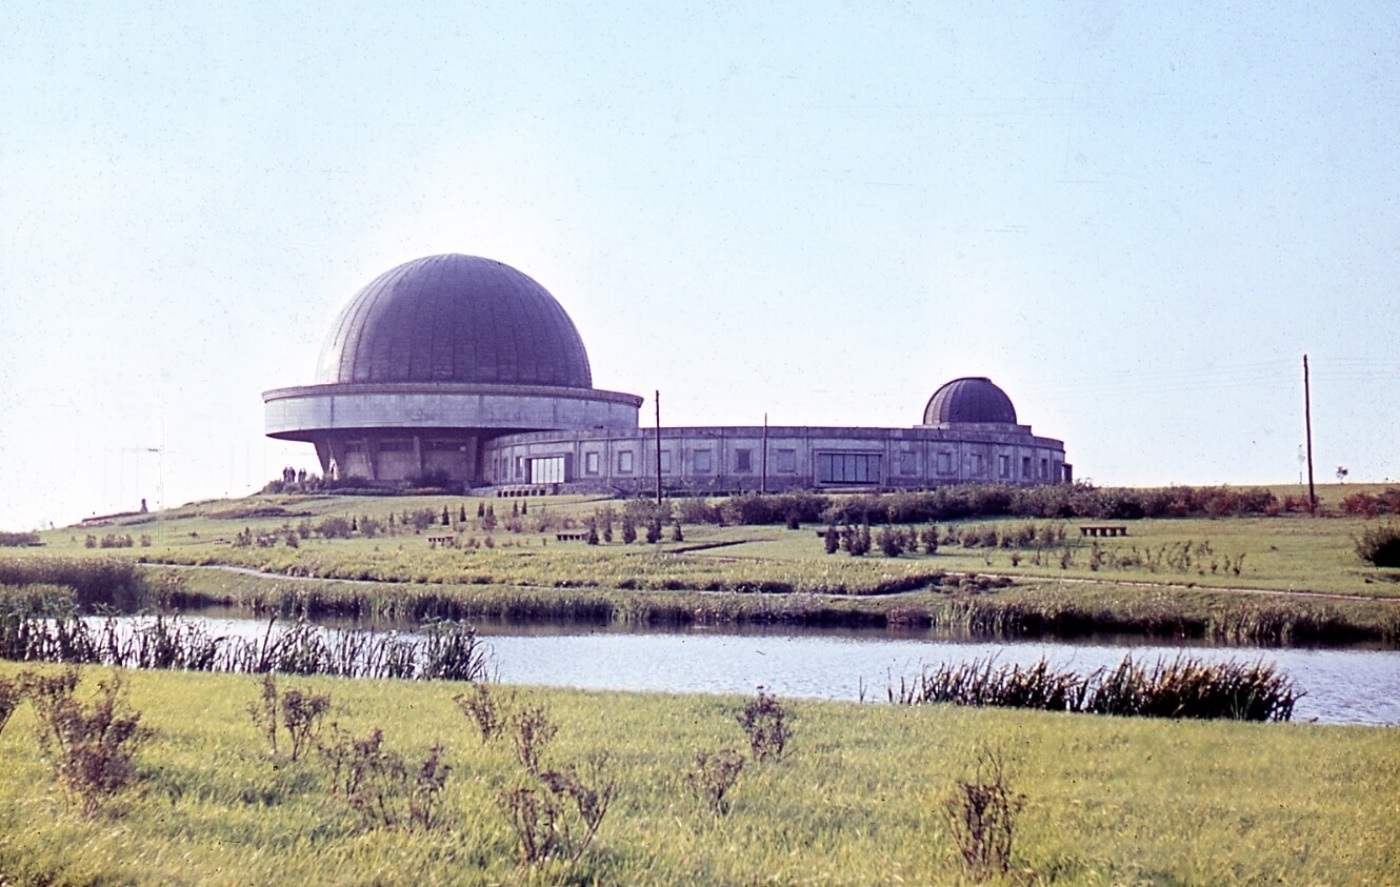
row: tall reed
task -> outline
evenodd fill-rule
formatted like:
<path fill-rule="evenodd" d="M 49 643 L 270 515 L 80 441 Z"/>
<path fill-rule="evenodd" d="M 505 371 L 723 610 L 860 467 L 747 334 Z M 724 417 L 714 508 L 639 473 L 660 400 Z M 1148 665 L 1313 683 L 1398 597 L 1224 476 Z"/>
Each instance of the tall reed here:
<path fill-rule="evenodd" d="M 89 619 L 72 616 L 47 618 L 16 612 L 0 615 L 0 658 L 19 661 L 40 661 L 124 667 L 243 673 L 273 672 L 378 678 L 476 680 L 487 677 L 489 654 L 471 626 L 458 622 L 435 622 L 425 625 L 421 637 L 357 630 L 330 631 L 300 620 L 280 630 L 272 618 L 263 636 L 255 639 L 212 634 L 206 625 L 177 616 Z"/>
<path fill-rule="evenodd" d="M 1209 663 L 1182 655 L 1171 661 L 1158 660 L 1149 668 L 1128 656 L 1115 669 L 1100 668 L 1087 675 L 1053 669 L 1045 658 L 1030 666 L 996 664 L 993 658 L 952 665 L 942 664 L 911 679 L 901 676 L 898 689 L 892 683 L 888 689 L 889 701 L 902 704 L 946 703 L 1146 717 L 1264 721 L 1290 721 L 1296 700 L 1304 694 L 1290 680 L 1259 660 L 1251 664 L 1232 662 Z"/>

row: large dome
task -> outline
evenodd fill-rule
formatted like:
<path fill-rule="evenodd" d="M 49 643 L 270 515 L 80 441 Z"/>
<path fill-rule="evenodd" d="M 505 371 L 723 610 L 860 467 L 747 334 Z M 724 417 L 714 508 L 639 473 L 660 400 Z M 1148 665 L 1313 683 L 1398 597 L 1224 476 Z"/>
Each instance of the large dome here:
<path fill-rule="evenodd" d="M 1005 392 L 985 377 L 963 377 L 951 381 L 938 388 L 925 407 L 923 424 L 928 425 L 958 423 L 987 423 L 1016 424 L 1017 418 L 1014 406 Z"/>
<path fill-rule="evenodd" d="M 522 272 L 495 260 L 449 253 L 417 259 L 387 271 L 359 291 L 340 314 L 322 350 L 317 378 L 320 383 L 455 383 L 547 386 L 592 389 L 591 371 L 584 345 L 567 313 L 544 287 Z"/>

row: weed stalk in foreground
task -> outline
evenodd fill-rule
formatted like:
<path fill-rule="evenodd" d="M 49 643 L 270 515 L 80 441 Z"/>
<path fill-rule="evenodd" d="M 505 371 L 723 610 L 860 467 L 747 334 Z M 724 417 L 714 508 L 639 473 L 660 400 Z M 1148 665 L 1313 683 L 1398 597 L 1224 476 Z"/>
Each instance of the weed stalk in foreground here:
<path fill-rule="evenodd" d="M 25 694 L 35 707 L 39 723 L 39 739 L 42 750 L 50 757 L 60 786 L 79 803 L 84 815 L 95 815 L 104 802 L 137 780 L 136 751 L 151 733 L 140 724 L 142 714 L 126 707 L 120 674 L 115 672 L 107 679 L 99 682 L 97 694 L 90 704 L 79 702 L 74 695 L 81 678 L 76 668 L 70 668 L 56 676 L 28 676 Z"/>
<path fill-rule="evenodd" d="M 783 758 L 790 736 L 787 711 L 776 697 L 768 694 L 760 687 L 756 697 L 747 703 L 736 719 L 748 738 L 754 762 L 761 762 L 768 759 L 779 761 Z"/>
<path fill-rule="evenodd" d="M 729 804 L 726 796 L 737 780 L 744 766 L 744 757 L 730 748 L 715 752 L 700 751 L 696 753 L 694 767 L 685 775 L 692 794 L 715 814 L 722 815 L 728 812 Z"/>
<path fill-rule="evenodd" d="M 973 778 L 958 780 L 953 791 L 944 801 L 944 812 L 957 848 L 970 875 L 977 880 L 985 880 L 995 875 L 1005 875 L 1009 869 L 1017 817 L 1024 804 L 1024 796 L 1012 791 L 1009 785 L 1003 752 L 998 749 L 984 748 L 978 754 Z"/>

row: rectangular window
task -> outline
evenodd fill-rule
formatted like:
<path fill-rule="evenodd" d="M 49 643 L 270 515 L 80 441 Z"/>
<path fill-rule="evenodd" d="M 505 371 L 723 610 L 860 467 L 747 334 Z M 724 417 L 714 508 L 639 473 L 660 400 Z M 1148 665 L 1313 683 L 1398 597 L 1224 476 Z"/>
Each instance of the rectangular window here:
<path fill-rule="evenodd" d="M 697 474 L 705 474 L 710 473 L 713 469 L 712 451 L 708 450 L 696 450 L 693 455 L 694 465 L 694 469 Z"/>
<path fill-rule="evenodd" d="M 1002 454 L 998 458 L 999 478 L 1010 478 L 1010 456 Z"/>
<path fill-rule="evenodd" d="M 941 474 L 949 474 L 953 473 L 952 454 L 949 452 L 940 452 L 937 454 L 938 472 Z"/>
<path fill-rule="evenodd" d="M 792 449 L 781 449 L 777 451 L 777 471 L 785 473 L 792 473 L 796 471 L 796 451 Z"/>
<path fill-rule="evenodd" d="M 970 461 L 971 473 L 975 476 L 980 476 L 983 471 L 983 455 L 975 453 L 970 455 Z"/>
<path fill-rule="evenodd" d="M 378 450 L 383 453 L 394 452 L 412 452 L 414 443 L 410 440 L 387 440 L 379 443 Z"/>
<path fill-rule="evenodd" d="M 514 459 L 514 480 L 518 481 L 523 478 L 523 457 L 517 456 Z"/>
<path fill-rule="evenodd" d="M 671 473 L 671 454 L 668 450 L 663 450 L 660 455 L 661 459 L 661 470 L 663 474 Z"/>
<path fill-rule="evenodd" d="M 904 475 L 913 475 L 917 473 L 917 455 L 912 452 L 904 452 L 900 454 L 900 472 Z"/>
<path fill-rule="evenodd" d="M 589 452 L 585 454 L 585 473 L 591 475 L 597 475 L 599 472 L 599 454 L 596 452 Z"/>
<path fill-rule="evenodd" d="M 751 461 L 752 451 L 749 449 L 735 449 L 735 467 L 737 472 L 748 472 L 752 470 Z"/>
<path fill-rule="evenodd" d="M 557 456 L 530 459 L 530 483 L 563 483 L 565 479 L 564 472 L 565 459 L 563 455 Z"/>
<path fill-rule="evenodd" d="M 1022 478 L 1026 480 L 1032 479 L 1032 462 L 1031 457 L 1027 456 L 1022 458 Z"/>
<path fill-rule="evenodd" d="M 1047 480 L 1049 475 L 1048 470 L 1048 459 L 1043 458 L 1040 462 L 1040 476 L 1042 480 Z"/>
<path fill-rule="evenodd" d="M 617 469 L 619 473 L 626 474 L 632 473 L 634 469 L 634 451 L 626 450 L 618 452 L 617 463 Z"/>
<path fill-rule="evenodd" d="M 880 480 L 880 456 L 875 454 L 853 453 L 823 453 L 817 455 L 817 480 L 822 483 L 867 484 L 878 484 Z"/>

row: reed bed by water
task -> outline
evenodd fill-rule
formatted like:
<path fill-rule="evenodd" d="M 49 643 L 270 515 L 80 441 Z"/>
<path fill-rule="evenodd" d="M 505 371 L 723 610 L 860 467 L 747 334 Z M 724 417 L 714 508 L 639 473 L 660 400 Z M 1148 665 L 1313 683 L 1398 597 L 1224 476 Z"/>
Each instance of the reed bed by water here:
<path fill-rule="evenodd" d="M 982 587 L 981 577 L 946 575 L 935 591 L 882 597 L 802 594 L 754 594 L 578 588 L 561 589 L 484 585 L 421 585 L 277 579 L 218 571 L 150 568 L 152 589 L 147 607 L 188 611 L 212 606 L 236 608 L 255 616 L 276 615 L 287 619 L 339 617 L 390 622 L 489 620 L 519 624 L 568 622 L 595 625 L 766 625 L 923 630 L 978 637 L 1076 637 L 1099 633 L 1129 634 L 1164 639 L 1206 639 L 1225 644 L 1375 643 L 1400 645 L 1400 609 L 1386 602 L 1252 601 L 1221 593 L 1196 590 L 1154 591 L 1085 586 L 1068 589 L 1023 584 L 1007 588 Z"/>
<path fill-rule="evenodd" d="M 1170 661 L 1158 660 L 1149 668 L 1128 656 L 1115 669 L 1098 669 L 1087 675 L 1053 668 L 1045 658 L 1030 666 L 997 664 L 994 657 L 928 669 L 912 679 L 901 677 L 897 688 L 891 683 L 887 694 L 891 702 L 907 705 L 940 703 L 1144 717 L 1270 721 L 1290 721 L 1296 700 L 1303 694 L 1289 679 L 1261 661 L 1250 664 L 1235 662 L 1208 663 L 1185 655 Z"/>
<path fill-rule="evenodd" d="M 17 612 L 0 615 L 0 658 L 16 661 L 103 665 L 130 668 L 247 673 L 281 673 L 366 678 L 477 680 L 488 676 L 487 652 L 471 626 L 458 622 L 436 622 L 425 624 L 419 637 L 407 637 L 394 632 L 322 629 L 302 619 L 279 630 L 273 618 L 261 639 L 213 634 L 206 625 L 177 616 L 89 619 L 73 616 L 50 618 Z"/>
<path fill-rule="evenodd" d="M 139 605 L 146 588 L 141 569 L 131 560 L 113 556 L 73 557 L 42 555 L 26 555 L 15 557 L 0 557 L 0 586 L 20 587 L 40 585 L 72 588 L 77 606 L 87 609 L 100 605 L 121 609 L 133 609 Z"/>

